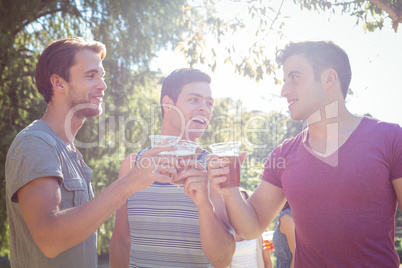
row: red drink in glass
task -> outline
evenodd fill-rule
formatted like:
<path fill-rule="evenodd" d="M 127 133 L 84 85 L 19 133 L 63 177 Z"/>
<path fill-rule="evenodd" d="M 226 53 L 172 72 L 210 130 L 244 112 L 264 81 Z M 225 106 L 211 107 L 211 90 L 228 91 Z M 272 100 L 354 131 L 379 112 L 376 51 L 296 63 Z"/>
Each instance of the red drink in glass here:
<path fill-rule="evenodd" d="M 221 187 L 227 188 L 230 187 L 240 187 L 240 171 L 241 165 L 239 159 L 239 151 L 241 142 L 235 141 L 228 141 L 230 142 L 225 142 L 213 144 L 209 146 L 211 149 L 213 154 L 216 154 L 219 158 L 219 159 L 224 161 L 229 168 L 229 173 L 227 176 L 227 180 L 221 183 Z M 216 163 L 211 163 L 212 168 Z"/>
<path fill-rule="evenodd" d="M 239 157 L 237 156 L 226 156 L 222 157 L 218 157 L 221 159 L 226 162 L 229 168 L 229 173 L 225 182 L 221 183 L 221 187 L 227 188 L 234 187 L 239 187 L 240 185 L 240 164 Z"/>

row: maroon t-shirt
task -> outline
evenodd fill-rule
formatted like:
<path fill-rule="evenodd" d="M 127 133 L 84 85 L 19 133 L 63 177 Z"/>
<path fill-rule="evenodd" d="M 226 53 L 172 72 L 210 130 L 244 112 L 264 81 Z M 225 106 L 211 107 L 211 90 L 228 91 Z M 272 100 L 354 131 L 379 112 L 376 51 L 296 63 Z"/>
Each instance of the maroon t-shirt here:
<path fill-rule="evenodd" d="M 402 178 L 402 129 L 399 125 L 381 122 L 375 119 L 365 117 L 361 120 L 360 124 L 338 151 L 328 157 L 319 157 L 310 150 L 307 141 L 307 129 L 293 139 L 285 141 L 272 152 L 266 164 L 262 179 L 282 189 L 291 207 L 296 229 L 296 240 L 295 267 L 337 267 L 399 267 L 399 259 L 394 247 L 394 223 L 397 201 L 391 180 Z"/>

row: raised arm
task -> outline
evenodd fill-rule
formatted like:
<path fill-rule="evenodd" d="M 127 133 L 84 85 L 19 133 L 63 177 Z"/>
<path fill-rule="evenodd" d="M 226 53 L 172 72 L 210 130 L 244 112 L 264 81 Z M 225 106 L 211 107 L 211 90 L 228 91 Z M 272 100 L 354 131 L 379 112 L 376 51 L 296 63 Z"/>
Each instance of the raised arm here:
<path fill-rule="evenodd" d="M 229 173 L 228 169 L 223 166 L 214 164 L 215 165 L 209 165 L 209 179 L 212 187 L 218 191 L 224 198 L 231 225 L 233 226 L 237 234 L 245 239 L 255 239 L 262 235 L 262 234 L 278 213 L 285 202 L 285 198 L 282 189 L 275 186 L 263 180 L 248 200 L 243 199 L 238 188 L 221 188 L 220 183 L 224 182 Z M 213 161 L 215 156 L 211 156 L 208 160 Z M 247 156 L 242 153 L 241 158 L 245 158 Z"/>
<path fill-rule="evenodd" d="M 130 250 L 131 242 L 127 211 L 127 201 L 116 211 L 115 224 L 109 246 L 109 262 L 110 268 L 114 268 L 129 267 L 130 257 Z"/>
<path fill-rule="evenodd" d="M 214 189 L 210 189 L 210 197 L 213 204 L 212 211 L 208 209 L 203 212 L 203 210 L 199 208 L 200 225 L 201 233 L 201 240 L 204 253 L 214 266 L 215 267 L 226 267 L 231 263 L 232 257 L 235 251 L 236 245 L 232 227 L 231 226 L 227 215 L 223 198 Z"/>
<path fill-rule="evenodd" d="M 115 224 L 109 246 L 109 260 L 110 268 L 119 267 L 117 268 L 125 267 L 129 267 L 130 257 L 130 245 L 131 243 L 129 225 L 128 220 L 127 205 L 127 201 L 116 211 L 115 220 Z M 130 171 L 130 162 L 128 158 L 135 159 L 136 153 L 127 158 L 123 161 L 119 173 L 119 177 L 120 177 L 126 174 Z"/>
<path fill-rule="evenodd" d="M 179 180 L 185 177 L 186 179 L 184 187 L 185 188 L 185 192 L 194 202 L 198 211 L 201 243 L 204 254 L 214 267 L 228 267 L 230 263 L 235 250 L 235 240 L 227 217 L 223 200 L 221 196 L 213 189 L 210 191 L 208 187 L 207 172 L 204 168 L 199 165 L 184 172 L 178 176 Z"/>
<path fill-rule="evenodd" d="M 248 200 L 244 200 L 241 196 L 238 188 L 231 188 L 224 196 L 225 201 L 230 221 L 237 234 L 246 239 L 254 239 L 262 235 L 272 221 L 279 212 L 281 207 L 285 204 L 285 198 L 282 189 L 275 186 L 265 181 L 261 181 L 260 184 Z"/>
<path fill-rule="evenodd" d="M 176 170 L 170 167 L 162 166 L 152 164 L 146 167 L 136 166 L 131 168 L 129 173 L 116 181 L 102 191 L 93 199 L 83 205 L 63 210 L 61 208 L 61 193 L 57 179 L 52 177 L 43 177 L 34 179 L 18 190 L 18 198 L 22 213 L 33 238 L 38 246 L 47 257 L 52 258 L 64 251 L 82 242 L 95 232 L 98 227 L 118 208 L 125 202 L 130 195 L 147 187 L 154 181 L 167 182 L 171 182 L 171 178 L 152 171 L 165 171 L 171 173 L 176 177 Z M 163 149 L 148 150 L 144 156 L 151 158 Z M 156 161 L 150 161 L 153 163 L 159 163 Z"/>

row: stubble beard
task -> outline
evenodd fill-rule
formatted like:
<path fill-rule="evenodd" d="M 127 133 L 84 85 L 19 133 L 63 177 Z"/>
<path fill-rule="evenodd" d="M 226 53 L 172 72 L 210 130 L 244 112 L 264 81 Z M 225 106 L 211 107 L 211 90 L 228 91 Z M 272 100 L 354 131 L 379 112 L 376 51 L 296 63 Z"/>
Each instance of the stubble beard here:
<path fill-rule="evenodd" d="M 102 112 L 102 108 L 97 105 L 93 103 L 89 102 L 89 100 L 85 99 L 71 98 L 70 103 L 71 111 L 73 112 L 75 117 L 82 119 L 84 119 L 97 116 Z"/>
<path fill-rule="evenodd" d="M 79 118 L 84 119 L 92 117 L 94 117 L 98 116 L 101 112 L 102 111 L 97 108 L 92 108 L 76 109 L 76 106 L 72 106 L 74 107 L 71 109 L 75 110 L 75 116 Z M 95 105 L 93 104 L 84 102 L 82 103 L 77 103 L 76 105 L 82 104 Z"/>

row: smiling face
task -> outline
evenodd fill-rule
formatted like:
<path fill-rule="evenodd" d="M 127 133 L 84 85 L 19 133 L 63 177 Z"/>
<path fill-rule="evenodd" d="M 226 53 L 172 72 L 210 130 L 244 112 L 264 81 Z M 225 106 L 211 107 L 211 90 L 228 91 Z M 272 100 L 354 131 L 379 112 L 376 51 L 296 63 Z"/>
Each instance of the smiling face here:
<path fill-rule="evenodd" d="M 297 54 L 289 57 L 283 64 L 284 76 L 284 84 L 281 93 L 282 96 L 286 98 L 290 106 L 288 106 L 292 120 L 307 120 L 309 116 L 320 110 L 323 105 L 325 105 L 326 101 L 325 91 L 321 82 L 316 80 L 312 67 L 306 57 L 301 54 Z"/>
<path fill-rule="evenodd" d="M 169 124 L 166 124 L 169 128 L 170 135 L 174 135 L 181 136 L 185 139 L 195 141 L 196 138 L 201 137 L 211 118 L 212 114 L 212 108 L 214 104 L 214 101 L 211 95 L 211 90 L 209 84 L 205 82 L 193 82 L 184 85 L 178 97 L 177 101 L 173 105 L 174 110 L 171 108 L 165 111 L 165 115 L 164 120 L 169 120 Z"/>
<path fill-rule="evenodd" d="M 70 70 L 70 81 L 67 83 L 68 87 L 68 92 L 67 96 L 70 108 L 75 110 L 75 116 L 82 118 L 86 118 L 99 115 L 102 111 L 101 105 L 103 100 L 104 91 L 107 87 L 104 81 L 105 72 L 103 68 L 102 61 L 99 55 L 91 50 L 87 49 L 84 49 L 77 52 L 75 56 L 75 63 Z"/>

